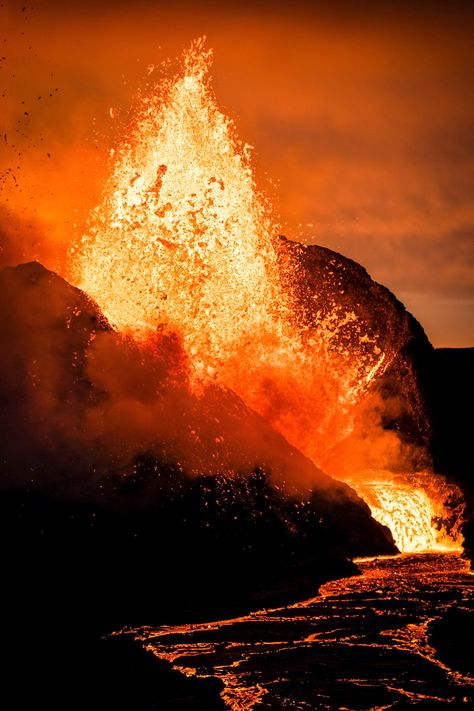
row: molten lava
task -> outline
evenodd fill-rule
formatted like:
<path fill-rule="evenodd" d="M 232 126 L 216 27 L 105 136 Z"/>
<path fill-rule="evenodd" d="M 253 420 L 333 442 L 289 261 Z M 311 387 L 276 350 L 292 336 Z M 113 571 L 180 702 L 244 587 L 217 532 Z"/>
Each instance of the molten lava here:
<path fill-rule="evenodd" d="M 183 73 L 158 94 L 144 100 L 131 140 L 120 149 L 102 204 L 94 216 L 90 233 L 85 237 L 77 266 L 80 285 L 99 302 L 112 323 L 121 330 L 127 329 L 143 337 L 163 322 L 181 334 L 193 365 L 203 375 L 212 374 L 234 351 L 242 352 L 247 342 L 256 335 L 272 337 L 276 329 L 274 314 L 276 303 L 283 301 L 273 275 L 275 258 L 269 238 L 272 228 L 263 199 L 257 194 L 248 157 L 249 148 L 238 143 L 231 123 L 217 108 L 209 86 L 208 71 L 210 55 L 198 40 L 185 57 Z"/>
<path fill-rule="evenodd" d="M 383 374 L 395 354 L 384 352 L 375 341 L 369 358 L 355 342 L 367 344 L 367 335 L 360 331 L 354 314 L 336 309 L 309 326 L 298 321 L 292 301 L 299 275 L 288 275 L 278 267 L 277 229 L 267 200 L 257 191 L 250 161 L 250 148 L 237 140 L 233 123 L 221 113 L 210 86 L 209 71 L 211 54 L 198 39 L 185 54 L 182 70 L 143 100 L 129 137 L 114 155 L 115 163 L 101 203 L 91 217 L 89 230 L 73 253 L 73 270 L 76 282 L 97 301 L 113 325 L 145 344 L 149 336 L 163 326 L 179 334 L 188 362 L 191 387 L 200 387 L 211 381 L 231 389 L 317 464 L 321 464 L 327 451 L 352 431 L 356 407 L 374 379 Z M 375 517 L 390 526 L 402 551 L 439 548 L 440 538 L 433 528 L 433 519 L 438 513 L 426 493 L 401 486 L 388 488 L 375 480 L 362 491 L 370 501 Z M 338 343 L 337 329 L 350 323 L 355 336 L 350 349 Z"/>
<path fill-rule="evenodd" d="M 387 358 L 375 348 L 373 361 L 362 360 L 356 351 L 346 352 L 334 344 L 338 326 L 354 319 L 354 314 L 335 313 L 320 319 L 315 329 L 302 328 L 295 320 L 291 306 L 293 284 L 282 282 L 277 266 L 275 227 L 268 204 L 257 190 L 249 159 L 250 148 L 237 141 L 233 124 L 219 110 L 211 90 L 209 78 L 210 54 L 198 40 L 185 55 L 181 73 L 143 101 L 131 136 L 117 152 L 115 165 L 100 205 L 93 214 L 89 231 L 74 254 L 73 269 L 77 283 L 98 302 L 113 325 L 143 341 L 163 323 L 181 336 L 194 382 L 212 379 L 233 390 L 315 461 L 331 441 L 339 440 L 351 430 L 353 407 L 362 389 Z"/>
<path fill-rule="evenodd" d="M 449 485 L 440 478 L 432 474 L 424 476 L 425 481 L 421 481 L 415 477 L 409 475 L 403 479 L 393 479 L 387 471 L 377 477 L 369 478 L 363 483 L 350 482 L 370 507 L 373 517 L 381 523 L 389 527 L 399 550 L 405 553 L 413 553 L 461 551 L 463 539 L 459 529 L 459 522 L 462 521 L 463 507 L 461 492 L 453 485 Z M 435 481 L 444 490 L 430 496 L 429 490 Z M 446 504 L 450 500 L 457 499 L 455 506 L 450 512 Z"/>

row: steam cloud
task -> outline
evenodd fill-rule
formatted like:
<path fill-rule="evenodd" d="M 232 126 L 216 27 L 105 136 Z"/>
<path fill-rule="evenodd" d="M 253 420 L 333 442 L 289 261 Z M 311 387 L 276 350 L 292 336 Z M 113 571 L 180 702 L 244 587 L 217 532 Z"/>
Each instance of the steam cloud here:
<path fill-rule="evenodd" d="M 35 262 L 3 271 L 0 286 L 1 333 L 9 347 L 0 354 L 0 388 L 3 394 L 1 423 L 5 438 L 6 477 L 2 486 L 26 485 L 30 481 L 45 487 L 63 488 L 83 494 L 111 472 L 118 476 L 131 475 L 139 455 L 150 455 L 186 474 L 247 474 L 259 467 L 271 473 L 274 484 L 308 491 L 315 484 L 326 487 L 331 481 L 231 391 L 211 384 L 197 391 L 190 386 L 186 360 L 178 336 L 166 331 L 159 333 L 143 348 L 110 328 L 94 303 L 84 294 Z"/>

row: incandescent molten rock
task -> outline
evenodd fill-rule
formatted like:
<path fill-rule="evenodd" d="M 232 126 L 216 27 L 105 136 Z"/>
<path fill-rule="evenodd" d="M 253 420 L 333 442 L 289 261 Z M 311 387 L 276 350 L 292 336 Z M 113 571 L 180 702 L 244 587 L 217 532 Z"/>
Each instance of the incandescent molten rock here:
<path fill-rule="evenodd" d="M 4 270 L 0 275 L 0 332 L 7 346 L 0 354 L 0 423 L 4 434 L 0 454 L 3 464 L 0 499 L 2 532 L 11 542 L 6 569 L 27 591 L 36 577 L 43 579 L 44 604 L 62 607 L 55 588 L 100 615 L 144 615 L 185 605 L 190 609 L 258 605 L 265 601 L 282 601 L 314 592 L 320 581 L 351 571 L 347 557 L 396 551 L 389 531 L 372 519 L 369 509 L 350 487 L 324 474 L 231 391 L 212 385 L 193 389 L 188 378 L 187 364 L 177 335 L 162 329 L 144 346 L 112 330 L 94 301 L 36 262 Z M 94 584 L 92 599 L 87 590 Z"/>
<path fill-rule="evenodd" d="M 463 491 L 466 503 L 465 518 L 463 529 L 465 552 L 472 562 L 474 558 L 474 482 L 472 474 L 472 433 L 474 429 L 474 386 L 472 374 L 474 367 L 474 348 L 442 348 L 434 350 L 425 373 L 425 390 L 433 431 L 431 448 L 436 468 L 449 480 L 457 483 Z"/>

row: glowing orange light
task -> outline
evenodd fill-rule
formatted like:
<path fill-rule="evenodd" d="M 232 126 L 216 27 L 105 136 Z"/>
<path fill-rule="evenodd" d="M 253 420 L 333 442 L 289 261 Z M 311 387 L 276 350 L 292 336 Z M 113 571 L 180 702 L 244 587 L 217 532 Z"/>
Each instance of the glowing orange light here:
<path fill-rule="evenodd" d="M 444 502 L 447 495 L 459 495 L 457 488 L 432 474 L 424 475 L 425 479 L 429 477 L 431 487 L 436 481 L 441 488 L 438 496 L 430 494 L 427 488 L 408 475 L 404 481 L 394 479 L 389 472 L 379 472 L 377 477 L 363 482 L 350 482 L 369 505 L 374 518 L 390 528 L 396 544 L 400 551 L 406 553 L 419 553 L 431 551 L 462 551 L 463 538 L 456 526 L 451 530 L 447 531 L 446 522 L 450 516 Z M 455 524 L 460 523 L 462 511 L 455 516 Z"/>
<path fill-rule="evenodd" d="M 355 341 L 366 342 L 367 335 L 359 332 L 356 315 L 335 309 L 309 326 L 297 322 L 292 305 L 292 292 L 299 275 L 283 276 L 278 264 L 277 232 L 268 204 L 257 190 L 250 162 L 250 148 L 237 140 L 233 123 L 220 112 L 210 86 L 209 73 L 211 54 L 198 39 L 185 54 L 181 73 L 143 101 L 129 140 L 116 151 L 114 169 L 104 191 L 103 200 L 90 219 L 90 228 L 73 255 L 73 269 L 78 284 L 98 302 L 113 325 L 143 341 L 163 324 L 180 334 L 188 360 L 193 384 L 214 381 L 233 390 L 318 465 L 328 449 L 351 433 L 355 407 L 370 385 L 388 367 L 393 357 L 374 342 L 372 357 L 362 356 Z M 395 487 L 385 490 L 375 481 L 361 493 L 370 500 L 374 516 L 391 527 L 402 550 L 432 549 L 440 540 L 429 530 L 434 514 L 428 495 Z M 356 338 L 349 348 L 338 345 L 337 330 L 350 323 Z M 423 523 L 423 532 L 397 530 L 396 521 L 400 513 L 408 528 Z"/>
<path fill-rule="evenodd" d="M 182 74 L 160 94 L 145 100 L 130 143 L 121 148 L 102 203 L 94 216 L 90 233 L 85 237 L 76 268 L 81 286 L 99 302 L 114 325 L 142 336 L 164 322 L 181 333 L 193 364 L 202 376 L 213 374 L 231 352 L 242 349 L 244 340 L 256 332 L 271 334 L 275 327 L 272 317 L 274 300 L 281 298 L 270 275 L 274 267 L 274 256 L 268 236 L 272 231 L 263 201 L 257 194 L 248 158 L 248 147 L 239 145 L 234 137 L 232 124 L 219 112 L 209 87 L 208 69 L 211 55 L 198 40 L 186 55 Z"/>
<path fill-rule="evenodd" d="M 312 457 L 331 438 L 343 437 L 350 429 L 351 407 L 361 387 L 361 365 L 355 352 L 343 354 L 333 347 L 332 340 L 339 324 L 353 318 L 353 314 L 331 314 L 310 331 L 293 322 L 289 284 L 282 287 L 275 249 L 275 227 L 266 202 L 256 189 L 249 158 L 249 147 L 238 143 L 233 124 L 220 112 L 209 85 L 210 54 L 199 39 L 185 55 L 182 72 L 158 92 L 145 99 L 130 139 L 117 151 L 115 167 L 104 193 L 103 201 L 92 216 L 90 229 L 72 259 L 77 283 L 98 302 L 114 326 L 143 339 L 163 323 L 180 333 L 195 378 L 214 379 L 234 390 Z M 383 353 L 365 366 L 367 383 L 385 357 Z"/>

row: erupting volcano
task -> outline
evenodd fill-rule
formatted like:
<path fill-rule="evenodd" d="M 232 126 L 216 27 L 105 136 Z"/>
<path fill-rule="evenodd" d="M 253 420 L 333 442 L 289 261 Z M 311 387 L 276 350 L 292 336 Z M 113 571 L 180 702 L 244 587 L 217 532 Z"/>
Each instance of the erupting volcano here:
<path fill-rule="evenodd" d="M 453 513 L 444 510 L 446 486 L 436 502 L 424 487 L 411 491 L 410 482 L 400 485 L 387 470 L 374 474 L 363 469 L 342 470 L 330 457 L 331 450 L 354 434 L 356 417 L 367 396 L 395 360 L 398 347 L 362 321 L 351 305 L 328 294 L 323 308 L 314 308 L 314 300 L 325 300 L 325 284 L 302 305 L 297 303 L 298 293 L 307 288 L 302 267 L 291 262 L 291 248 L 277 237 L 278 229 L 270 204 L 256 187 L 251 164 L 251 148 L 237 139 L 235 126 L 219 109 L 210 84 L 211 54 L 201 38 L 183 56 L 181 72 L 142 95 L 126 140 L 113 154 L 113 168 L 100 205 L 91 216 L 88 232 L 72 251 L 72 270 L 76 283 L 96 300 L 114 327 L 138 340 L 144 349 L 157 331 L 175 332 L 182 342 L 193 389 L 213 382 L 232 390 L 321 468 L 354 484 L 367 498 L 377 519 L 390 527 L 401 551 L 459 548 L 459 521 L 446 532 L 446 521 Z"/>
<path fill-rule="evenodd" d="M 210 86 L 209 70 L 211 55 L 198 40 L 185 55 L 181 74 L 142 100 L 130 137 L 114 156 L 115 166 L 101 205 L 92 217 L 90 230 L 72 260 L 78 285 L 96 299 L 113 324 L 143 340 L 161 326 L 172 329 L 181 336 L 192 373 L 200 380 L 214 380 L 238 393 L 245 401 L 288 435 L 308 426 L 305 411 L 318 409 L 310 437 L 324 439 L 330 432 L 339 438 L 350 426 L 350 411 L 357 393 L 382 365 L 385 356 L 374 343 L 372 354 L 360 357 L 356 346 L 349 352 L 330 346 L 340 324 L 355 320 L 354 314 L 333 312 L 312 327 L 304 326 L 292 307 L 292 288 L 297 288 L 295 273 L 284 277 L 278 263 L 277 229 L 268 203 L 256 188 L 250 162 L 250 148 L 237 140 L 234 125 L 219 111 Z"/>
<path fill-rule="evenodd" d="M 220 108 L 211 83 L 212 52 L 200 38 L 185 51 L 173 76 L 170 63 L 148 68 L 148 82 L 158 72 L 160 80 L 139 92 L 131 118 L 109 159 L 109 173 L 86 227 L 68 241 L 68 263 L 62 276 L 33 261 L 0 271 L 0 333 L 9 347 L 0 350 L 0 459 L 5 472 L 0 488 L 0 524 L 14 542 L 6 557 L 12 608 L 20 610 L 24 627 L 51 641 L 44 660 L 56 659 L 59 679 L 70 679 L 68 656 L 58 654 L 73 618 L 79 629 L 76 658 L 88 658 L 91 639 L 96 646 L 92 676 L 103 687 L 98 708 L 122 708 L 121 683 L 108 683 L 111 666 L 103 651 L 105 641 L 119 669 L 134 670 L 132 702 L 166 698 L 164 707 L 246 711 L 256 708 L 342 709 L 355 692 L 359 709 L 397 708 L 400 700 L 465 703 L 474 699 L 470 670 L 452 649 L 450 626 L 462 630 L 472 611 L 472 580 L 463 553 L 472 554 L 471 488 L 448 463 L 452 442 L 447 413 L 457 408 L 440 362 L 423 329 L 391 291 L 374 281 L 361 265 L 330 249 L 283 237 L 276 210 L 258 184 L 252 163 L 253 149 L 238 139 L 236 125 Z M 26 645 L 13 630 L 15 658 Z M 36 606 L 30 606 L 30 590 L 38 588 Z M 57 619 L 59 644 L 49 628 Z"/>

